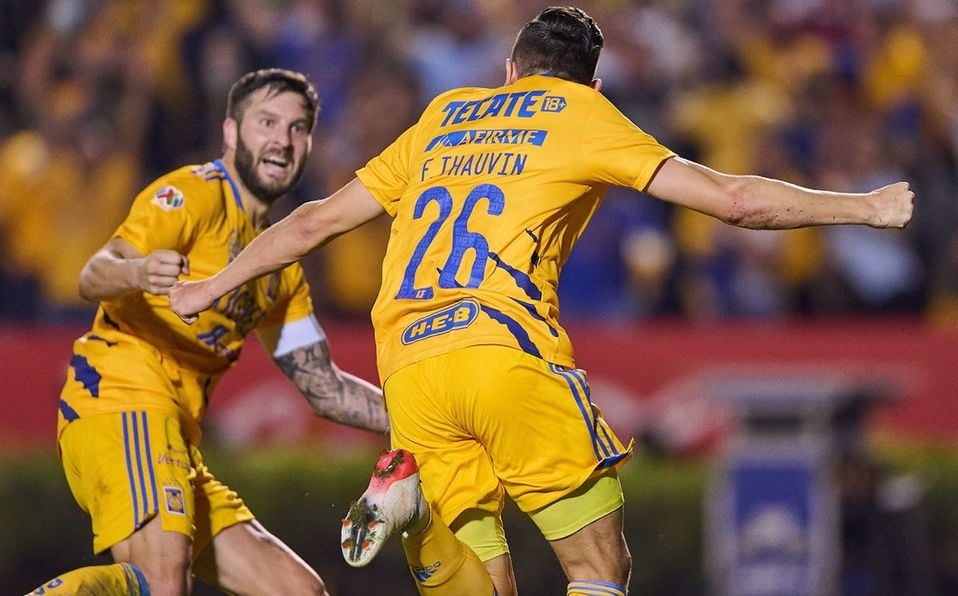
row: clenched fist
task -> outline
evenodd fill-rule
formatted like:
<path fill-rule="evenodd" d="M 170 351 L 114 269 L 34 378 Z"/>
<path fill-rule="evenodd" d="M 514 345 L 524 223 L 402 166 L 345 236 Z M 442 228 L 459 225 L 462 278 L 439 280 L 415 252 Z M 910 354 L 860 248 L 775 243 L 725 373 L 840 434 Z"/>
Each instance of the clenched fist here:
<path fill-rule="evenodd" d="M 913 210 L 914 192 L 910 190 L 909 182 L 897 182 L 875 190 L 868 194 L 875 207 L 876 211 L 873 222 L 868 225 L 877 228 L 904 228 L 911 221 Z"/>

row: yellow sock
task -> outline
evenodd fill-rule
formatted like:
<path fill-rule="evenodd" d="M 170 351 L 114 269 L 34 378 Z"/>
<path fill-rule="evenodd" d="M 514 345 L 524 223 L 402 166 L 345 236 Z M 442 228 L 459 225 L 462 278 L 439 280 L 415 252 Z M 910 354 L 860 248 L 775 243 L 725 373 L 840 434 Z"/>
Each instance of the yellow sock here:
<path fill-rule="evenodd" d="M 150 591 L 145 579 L 140 571 L 135 565 L 128 563 L 118 563 L 110 565 L 92 566 L 76 569 L 61 575 L 43 584 L 27 596 L 47 595 L 52 596 L 62 595 L 77 596 L 150 596 Z"/>
<path fill-rule="evenodd" d="M 569 583 L 567 589 L 567 596 L 625 596 L 625 592 L 623 588 L 616 583 L 578 580 Z"/>
<path fill-rule="evenodd" d="M 463 594 L 494 595 L 494 585 L 484 565 L 469 547 L 457 539 L 449 527 L 434 514 L 432 519 L 422 532 L 414 536 L 404 538 L 403 547 L 413 575 L 416 580 L 420 594 L 431 596 L 459 596 Z"/>

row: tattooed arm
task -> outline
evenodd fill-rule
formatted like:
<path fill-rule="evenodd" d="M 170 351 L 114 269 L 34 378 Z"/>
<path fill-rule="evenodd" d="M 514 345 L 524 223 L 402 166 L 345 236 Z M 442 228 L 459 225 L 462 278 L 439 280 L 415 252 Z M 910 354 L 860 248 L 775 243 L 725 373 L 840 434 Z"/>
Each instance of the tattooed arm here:
<path fill-rule="evenodd" d="M 382 391 L 378 387 L 338 368 L 331 358 L 328 342 L 324 339 L 299 347 L 286 354 L 274 357 L 274 360 L 287 377 L 292 381 L 307 400 L 314 414 L 342 424 L 368 430 L 384 432 L 389 429 Z"/>

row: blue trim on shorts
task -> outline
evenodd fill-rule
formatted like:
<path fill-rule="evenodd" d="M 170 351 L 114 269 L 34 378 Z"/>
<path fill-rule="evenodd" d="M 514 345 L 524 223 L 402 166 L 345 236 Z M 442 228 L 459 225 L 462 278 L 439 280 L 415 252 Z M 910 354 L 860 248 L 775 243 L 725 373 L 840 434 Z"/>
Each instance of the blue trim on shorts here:
<path fill-rule="evenodd" d="M 124 448 L 126 459 L 127 472 L 132 500 L 133 508 L 133 526 L 137 527 L 139 515 L 139 504 L 136 491 L 131 456 L 129 437 L 128 414 L 125 412 L 121 413 L 123 428 Z"/>
<path fill-rule="evenodd" d="M 147 414 L 145 411 L 141 413 L 145 446 L 147 456 L 146 460 L 154 506 L 158 511 L 159 508 L 157 486 L 153 465 L 152 449 L 147 422 Z"/>
<path fill-rule="evenodd" d="M 137 467 L 137 472 L 141 497 L 143 504 L 143 517 L 145 517 L 149 505 L 146 488 L 142 462 L 142 456 L 140 451 L 139 426 L 135 412 L 132 416 L 133 426 L 133 435 Z M 139 520 L 135 524 L 135 528 L 139 528 L 141 524 Z"/>
<path fill-rule="evenodd" d="M 123 433 L 127 470 L 133 509 L 133 528 L 139 529 L 151 509 L 151 495 L 153 510 L 158 510 L 159 504 L 155 473 L 152 462 L 152 449 L 147 422 L 147 414 L 144 410 L 137 412 L 122 412 Z M 142 453 L 140 443 L 141 426 L 142 424 L 143 446 Z"/>
<path fill-rule="evenodd" d="M 564 378 L 569 386 L 573 397 L 584 421 L 588 426 L 590 435 L 592 439 L 594 453 L 598 461 L 605 466 L 610 460 L 614 463 L 621 459 L 625 454 L 619 452 L 605 428 L 601 428 L 601 437 L 599 432 L 600 428 L 589 398 L 589 390 L 585 378 L 584 372 L 577 370 L 570 370 L 549 362 L 550 371 Z"/>

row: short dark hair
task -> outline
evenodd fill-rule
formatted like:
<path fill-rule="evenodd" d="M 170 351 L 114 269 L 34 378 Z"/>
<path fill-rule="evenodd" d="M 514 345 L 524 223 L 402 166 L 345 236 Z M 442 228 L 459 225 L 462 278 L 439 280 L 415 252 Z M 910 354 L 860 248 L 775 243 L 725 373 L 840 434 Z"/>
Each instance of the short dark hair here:
<path fill-rule="evenodd" d="M 248 100 L 251 95 L 258 90 L 265 87 L 273 94 L 278 94 L 286 92 L 294 92 L 299 94 L 305 99 L 310 131 L 314 127 L 319 109 L 319 100 L 317 92 L 306 76 L 301 73 L 285 69 L 275 68 L 257 70 L 246 74 L 236 81 L 231 88 L 228 96 L 227 107 L 227 116 L 239 122 L 248 106 Z"/>
<path fill-rule="evenodd" d="M 553 6 L 544 10 L 534 19 L 526 24 L 519 32 L 512 51 L 512 59 L 520 77 L 535 74 L 546 74 L 589 85 L 594 78 L 599 56 L 604 43 L 604 38 L 595 20 L 579 8 Z"/>

